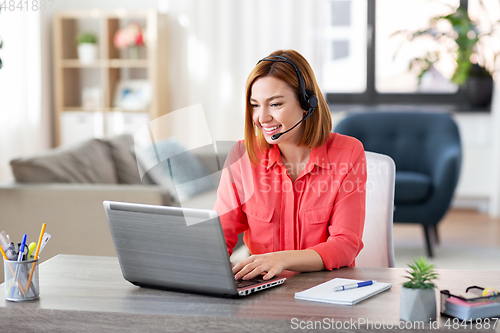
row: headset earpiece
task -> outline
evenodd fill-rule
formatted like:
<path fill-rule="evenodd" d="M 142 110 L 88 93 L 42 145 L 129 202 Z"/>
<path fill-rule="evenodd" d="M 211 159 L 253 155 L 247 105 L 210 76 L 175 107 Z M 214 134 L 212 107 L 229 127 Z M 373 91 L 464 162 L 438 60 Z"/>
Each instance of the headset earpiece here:
<path fill-rule="evenodd" d="M 308 110 L 313 109 L 314 109 L 317 107 L 318 103 L 319 102 L 317 97 L 316 97 L 312 91 L 308 90 L 306 90 L 306 94 Z"/>

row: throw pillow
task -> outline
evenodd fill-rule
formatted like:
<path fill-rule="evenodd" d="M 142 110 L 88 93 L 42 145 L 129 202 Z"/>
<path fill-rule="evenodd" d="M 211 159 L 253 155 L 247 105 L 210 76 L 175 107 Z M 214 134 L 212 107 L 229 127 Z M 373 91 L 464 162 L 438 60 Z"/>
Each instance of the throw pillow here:
<path fill-rule="evenodd" d="M 136 157 L 139 163 L 145 171 L 145 175 L 149 176 L 155 183 L 164 187 L 169 191 L 175 201 L 182 202 L 196 195 L 217 188 L 210 175 L 198 158 L 185 149 L 175 138 L 169 139 L 160 141 L 153 145 L 147 147 L 141 148 L 136 147 Z"/>
<path fill-rule="evenodd" d="M 136 160 L 131 152 L 131 148 L 134 144 L 134 140 L 132 136 L 128 134 L 123 134 L 104 141 L 109 145 L 111 152 L 111 156 L 113 160 L 117 177 L 119 183 L 126 184 L 141 184 L 141 181 Z"/>
<path fill-rule="evenodd" d="M 16 181 L 30 183 L 116 183 L 117 179 L 113 161 L 111 157 L 110 148 L 105 143 L 98 139 L 90 139 L 74 146 L 58 148 L 50 150 L 42 154 L 30 157 L 14 159 L 10 163 Z"/>

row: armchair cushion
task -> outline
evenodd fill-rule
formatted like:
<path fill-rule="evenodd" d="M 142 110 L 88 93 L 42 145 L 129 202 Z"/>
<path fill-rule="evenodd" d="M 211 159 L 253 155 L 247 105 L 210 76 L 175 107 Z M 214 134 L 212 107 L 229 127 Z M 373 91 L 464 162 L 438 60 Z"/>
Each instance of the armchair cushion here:
<path fill-rule="evenodd" d="M 426 175 L 421 173 L 404 171 L 400 171 L 396 173 L 395 196 L 395 204 L 402 203 L 421 202 L 428 198 L 432 190 L 432 182 L 430 177 Z"/>

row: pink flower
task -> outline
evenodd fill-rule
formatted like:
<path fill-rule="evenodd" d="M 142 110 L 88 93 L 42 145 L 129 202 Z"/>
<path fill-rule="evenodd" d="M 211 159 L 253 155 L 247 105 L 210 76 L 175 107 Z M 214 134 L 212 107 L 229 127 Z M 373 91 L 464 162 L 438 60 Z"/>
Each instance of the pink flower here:
<path fill-rule="evenodd" d="M 114 37 L 114 43 L 115 47 L 120 48 L 125 48 L 131 46 L 140 46 L 144 45 L 143 31 L 141 26 L 137 23 L 131 23 L 126 27 L 117 31 Z"/>

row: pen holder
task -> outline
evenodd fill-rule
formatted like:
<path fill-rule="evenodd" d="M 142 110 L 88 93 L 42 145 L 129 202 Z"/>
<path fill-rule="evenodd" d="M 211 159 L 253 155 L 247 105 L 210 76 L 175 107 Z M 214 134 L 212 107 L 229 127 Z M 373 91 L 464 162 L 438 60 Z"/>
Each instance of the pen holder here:
<path fill-rule="evenodd" d="M 37 299 L 39 298 L 39 269 L 38 260 L 22 261 L 12 261 L 4 259 L 5 291 L 5 298 L 9 301 L 25 301 Z"/>

